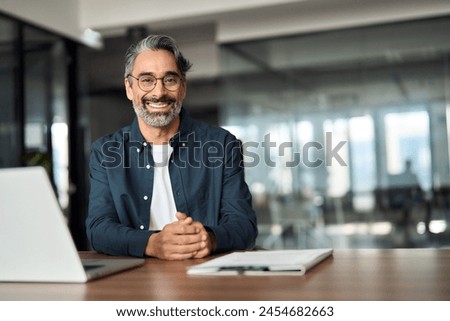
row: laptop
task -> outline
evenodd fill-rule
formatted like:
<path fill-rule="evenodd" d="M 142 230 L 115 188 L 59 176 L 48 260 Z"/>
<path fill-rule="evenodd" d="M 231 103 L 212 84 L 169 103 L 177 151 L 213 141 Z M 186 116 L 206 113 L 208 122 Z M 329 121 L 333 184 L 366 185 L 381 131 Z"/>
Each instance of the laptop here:
<path fill-rule="evenodd" d="M 42 167 L 0 168 L 0 282 L 47 282 L 84 283 L 94 279 L 143 265 L 146 260 L 138 258 L 128 258 L 80 259 L 80 258 L 51 185 L 47 172 Z"/>

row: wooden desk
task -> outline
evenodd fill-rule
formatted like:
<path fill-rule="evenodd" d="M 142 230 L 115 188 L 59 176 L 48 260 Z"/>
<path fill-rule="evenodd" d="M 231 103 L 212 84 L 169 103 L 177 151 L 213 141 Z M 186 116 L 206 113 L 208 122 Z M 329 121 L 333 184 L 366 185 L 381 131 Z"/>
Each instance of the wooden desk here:
<path fill-rule="evenodd" d="M 143 267 L 117 274 L 85 284 L 44 284 L 22 283 L 0 283 L 0 300 L 145 300 L 212 300 L 317 300 L 321 301 L 328 300 L 450 300 L 450 249 L 369 249 L 367 250 L 335 250 L 333 257 L 328 258 L 303 276 L 189 276 L 184 272 L 187 266 L 204 262 L 206 259 L 171 262 L 148 258 Z M 97 254 L 82 253 L 83 257 L 102 256 Z"/>

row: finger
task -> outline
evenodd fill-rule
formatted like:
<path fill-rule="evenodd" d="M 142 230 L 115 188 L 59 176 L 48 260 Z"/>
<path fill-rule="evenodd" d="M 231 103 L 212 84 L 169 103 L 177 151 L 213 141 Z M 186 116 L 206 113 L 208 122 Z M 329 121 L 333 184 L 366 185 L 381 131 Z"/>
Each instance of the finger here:
<path fill-rule="evenodd" d="M 177 212 L 176 215 L 176 217 L 178 220 L 179 221 L 185 220 L 188 216 L 184 213 L 182 212 Z"/>
<path fill-rule="evenodd" d="M 166 260 L 173 260 L 171 261 L 180 260 L 185 260 L 193 258 L 197 253 L 195 252 L 193 253 L 173 253 L 167 254 L 163 257 L 162 258 Z"/>
<path fill-rule="evenodd" d="M 158 257 L 161 258 L 171 260 L 181 260 L 193 258 L 201 251 L 203 252 L 204 250 L 202 247 L 201 249 L 198 243 L 194 245 L 166 245 L 162 247 Z"/>
<path fill-rule="evenodd" d="M 178 212 L 176 214 L 177 221 L 175 223 L 187 224 L 191 224 L 193 221 L 193 219 L 185 214 L 186 213 Z"/>
<path fill-rule="evenodd" d="M 173 245 L 177 246 L 182 245 L 193 245 L 198 244 L 202 242 L 207 242 L 208 235 L 206 231 L 201 231 L 198 227 L 190 225 L 178 224 L 171 224 L 165 226 L 158 236 L 158 240 L 163 244 L 168 245 Z M 204 247 L 203 246 L 192 249 L 197 250 Z"/>
<path fill-rule="evenodd" d="M 188 225 L 193 223 L 194 222 L 192 218 L 190 217 L 186 217 L 186 218 L 175 222 L 175 223 Z"/>
<path fill-rule="evenodd" d="M 204 234 L 207 238 L 208 235 L 208 232 L 206 230 L 204 226 L 201 222 L 195 221 L 193 221 L 191 225 L 191 226 L 195 228 L 196 232 L 200 234 Z"/>
<path fill-rule="evenodd" d="M 204 237 L 204 235 L 198 234 L 195 234 L 191 235 L 181 235 L 174 237 L 172 241 L 173 243 L 171 244 L 180 245 L 190 245 L 201 244 L 203 245 L 199 248 L 195 248 L 195 250 L 203 248 L 206 244 L 207 238 Z"/>
<path fill-rule="evenodd" d="M 194 229 L 195 233 L 207 232 L 206 231 L 203 225 L 203 224 L 197 221 L 194 221 L 191 217 L 187 217 L 186 219 L 182 221 L 176 222 L 173 224 L 178 224 L 178 225 L 181 230 L 184 229 L 179 226 L 183 225 L 186 226 L 190 226 Z M 192 231 L 190 228 L 189 231 Z"/>
<path fill-rule="evenodd" d="M 198 252 L 194 254 L 193 258 L 202 258 L 210 255 L 212 251 L 212 248 L 210 243 L 206 242 L 205 241 L 205 245 L 201 250 L 197 251 Z"/>
<path fill-rule="evenodd" d="M 161 259 L 172 260 L 182 260 L 192 258 L 198 253 L 199 249 L 203 248 L 204 244 L 199 243 L 189 244 L 187 245 L 173 244 L 174 237 L 167 233 L 160 232 L 152 235 L 149 239 L 148 251 L 146 250 L 147 255 L 156 257 Z"/>
<path fill-rule="evenodd" d="M 176 222 L 169 224 L 164 227 L 163 230 L 165 232 L 169 235 L 175 235 L 192 234 L 196 234 L 200 232 L 198 226 L 181 222 Z"/>
<path fill-rule="evenodd" d="M 204 251 L 207 246 L 207 243 L 202 241 L 202 242 L 195 243 L 189 244 L 185 244 L 177 245 L 172 248 L 171 248 L 169 252 L 173 253 L 184 254 L 189 254 L 196 255 L 199 251 Z"/>
<path fill-rule="evenodd" d="M 199 251 L 192 256 L 192 258 L 202 258 L 206 257 L 210 254 L 210 250 L 207 248 L 202 249 L 204 250 Z"/>

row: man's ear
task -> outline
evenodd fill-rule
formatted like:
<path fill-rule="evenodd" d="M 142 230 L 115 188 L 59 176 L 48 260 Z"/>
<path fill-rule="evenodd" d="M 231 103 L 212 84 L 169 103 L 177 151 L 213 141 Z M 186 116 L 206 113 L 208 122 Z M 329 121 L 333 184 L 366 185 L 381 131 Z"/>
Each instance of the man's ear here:
<path fill-rule="evenodd" d="M 127 77 L 126 79 L 125 77 L 124 82 L 127 98 L 131 101 L 133 100 L 133 91 L 131 87 L 131 85 Z"/>

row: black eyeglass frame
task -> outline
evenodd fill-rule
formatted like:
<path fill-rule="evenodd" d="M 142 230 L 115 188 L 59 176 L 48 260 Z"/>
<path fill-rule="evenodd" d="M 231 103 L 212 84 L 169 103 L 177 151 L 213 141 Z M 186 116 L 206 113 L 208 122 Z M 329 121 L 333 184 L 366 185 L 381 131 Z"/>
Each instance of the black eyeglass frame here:
<path fill-rule="evenodd" d="M 136 77 L 130 74 L 127 75 L 127 77 L 131 77 L 136 80 L 137 80 L 138 87 L 142 90 L 146 92 L 151 92 L 156 87 L 158 79 L 159 80 L 163 81 L 162 82 L 163 87 L 167 90 L 172 92 L 178 90 L 180 87 L 183 80 L 183 78 L 177 74 L 173 73 L 166 75 L 162 77 L 156 77 L 152 75 L 145 74 L 138 77 Z M 153 88 L 149 89 L 144 89 L 141 87 L 141 83 L 140 79 L 143 77 L 151 77 L 155 79 L 154 85 Z M 167 77 L 173 77 L 178 78 L 178 83 L 174 89 L 169 88 L 165 86 L 164 79 Z"/>

